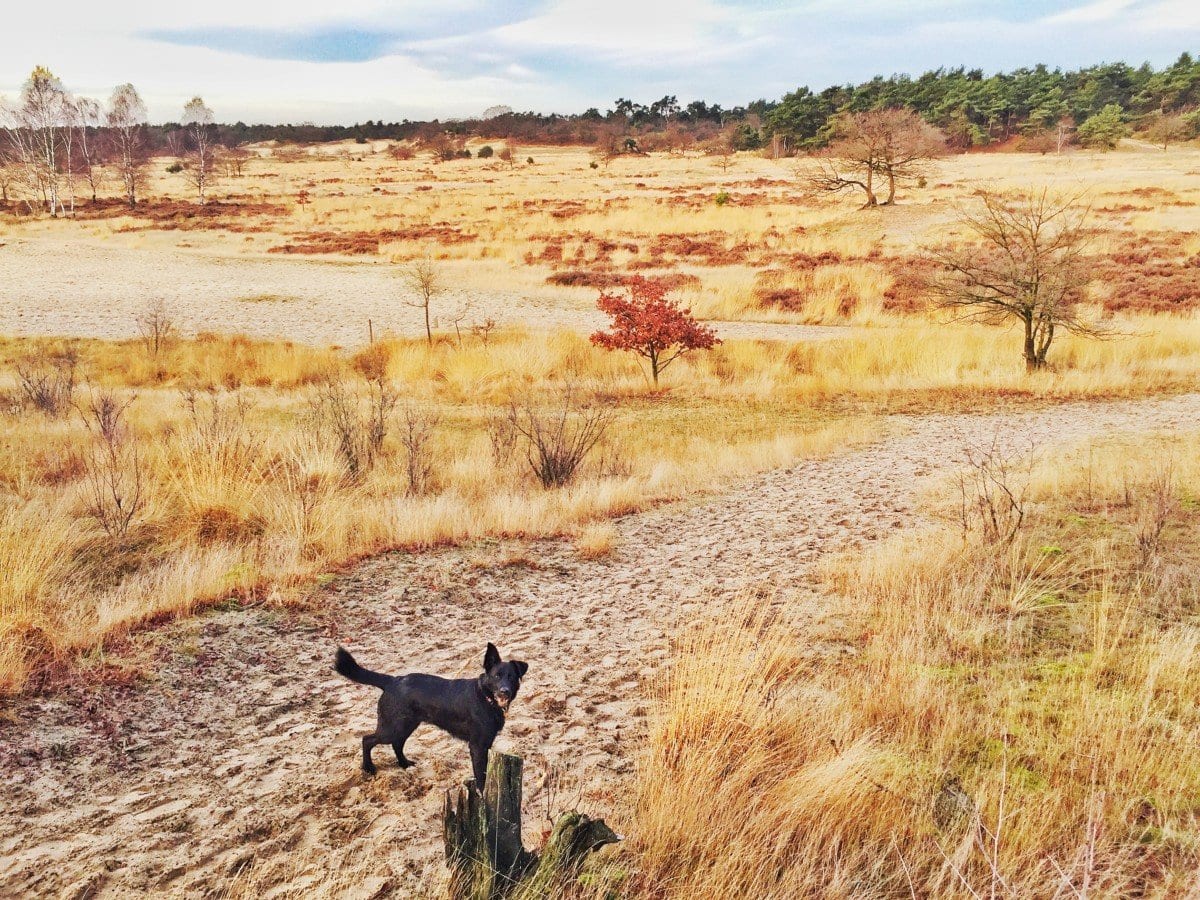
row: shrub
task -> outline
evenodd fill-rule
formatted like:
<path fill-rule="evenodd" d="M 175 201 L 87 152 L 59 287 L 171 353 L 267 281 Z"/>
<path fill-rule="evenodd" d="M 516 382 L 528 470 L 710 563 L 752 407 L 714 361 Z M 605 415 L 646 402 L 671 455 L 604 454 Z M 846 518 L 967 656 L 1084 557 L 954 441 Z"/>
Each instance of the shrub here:
<path fill-rule="evenodd" d="M 477 152 L 477 157 L 481 159 L 486 159 L 491 158 L 494 154 L 493 148 L 489 145 L 483 145 Z"/>
<path fill-rule="evenodd" d="M 367 397 L 363 398 L 341 378 L 330 373 L 323 381 L 310 401 L 312 427 L 319 438 L 332 437 L 336 443 L 336 448 L 350 478 L 357 481 L 373 468 L 381 452 L 390 424 L 391 415 L 398 401 L 397 393 L 385 379 L 367 379 Z"/>
<path fill-rule="evenodd" d="M 170 174 L 178 174 L 184 171 L 184 166 L 179 162 L 175 162 L 166 167 L 166 172 Z"/>
<path fill-rule="evenodd" d="M 609 410 L 580 399 L 573 387 L 569 386 L 563 390 L 560 406 L 556 409 L 540 409 L 528 398 L 523 404 L 513 403 L 508 410 L 507 429 L 513 439 L 524 439 L 527 460 L 534 474 L 545 488 L 559 487 L 570 483 L 580 465 L 600 440 L 610 424 L 612 415 Z M 498 434 L 493 440 L 494 448 L 504 444 L 504 439 Z"/>
<path fill-rule="evenodd" d="M 719 206 L 727 205 L 731 199 L 731 195 L 726 191 L 721 191 L 715 195 L 714 202 Z"/>
<path fill-rule="evenodd" d="M 403 426 L 399 436 L 406 453 L 406 471 L 409 495 L 419 496 L 427 493 L 430 487 L 434 470 L 434 462 L 431 444 L 436 429 L 440 422 L 440 416 L 435 412 L 425 410 L 412 406 L 407 406 L 404 411 Z"/>
<path fill-rule="evenodd" d="M 59 351 L 51 351 L 41 348 L 16 365 L 16 371 L 19 389 L 25 401 L 36 409 L 51 417 L 57 417 L 69 409 L 73 400 L 78 359 L 78 354 L 72 346 Z"/>
<path fill-rule="evenodd" d="M 92 392 L 88 405 L 80 408 L 84 423 L 94 440 L 86 461 L 87 496 L 86 509 L 88 515 L 95 519 L 109 537 L 119 538 L 125 535 L 144 505 L 143 485 L 144 479 L 142 458 L 126 424 L 126 412 L 133 400 L 132 396 L 122 401 L 109 391 Z"/>

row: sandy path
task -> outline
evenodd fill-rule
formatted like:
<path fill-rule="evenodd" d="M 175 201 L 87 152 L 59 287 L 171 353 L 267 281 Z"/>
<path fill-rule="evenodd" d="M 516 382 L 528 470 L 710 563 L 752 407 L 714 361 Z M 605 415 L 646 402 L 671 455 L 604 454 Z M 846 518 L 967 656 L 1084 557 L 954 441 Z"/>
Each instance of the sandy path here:
<path fill-rule="evenodd" d="M 147 687 L 90 689 L 17 704 L 0 730 L 3 806 L 0 810 L 0 896 L 208 896 L 252 861 L 309 860 L 329 870 L 345 862 L 368 866 L 375 880 L 362 885 L 365 897 L 386 883 L 404 895 L 441 877 L 439 810 L 444 789 L 467 776 L 467 753 L 436 732 L 420 729 L 409 746 L 417 767 L 404 773 L 379 751 L 380 776 L 365 781 L 358 772 L 358 737 L 372 725 L 375 691 L 341 681 L 327 669 L 336 642 L 345 642 L 367 664 L 383 670 L 473 674 L 486 639 L 531 662 L 530 674 L 497 746 L 526 756 L 527 815 L 535 832 L 547 801 L 541 778 L 555 766 L 570 767 L 570 786 L 557 803 L 612 814 L 641 724 L 639 678 L 663 658 L 672 622 L 697 612 L 704 593 L 722 595 L 772 581 L 795 605 L 807 602 L 812 564 L 825 553 L 862 545 L 919 522 L 916 504 L 929 479 L 949 472 L 957 447 L 1001 434 L 1015 449 L 1125 430 L 1200 427 L 1200 393 L 1167 399 L 1097 405 L 1076 404 L 1010 417 L 955 415 L 897 419 L 902 432 L 872 445 L 755 477 L 729 493 L 619 521 L 620 546 L 610 559 L 582 562 L 565 541 L 544 541 L 518 548 L 490 544 L 428 555 L 390 554 L 370 561 L 328 587 L 317 612 L 287 613 L 263 609 L 216 613 L 163 628 L 143 638 L 156 675 Z"/>
<path fill-rule="evenodd" d="M 137 336 L 136 320 L 151 301 L 163 300 L 182 332 L 241 333 L 260 338 L 284 338 L 306 343 L 353 345 L 366 343 L 368 318 L 377 331 L 412 335 L 423 333 L 422 312 L 399 301 L 405 293 L 393 267 L 377 262 L 335 261 L 285 257 L 225 257 L 180 249 L 126 247 L 111 243 L 18 237 L 0 245 L 0 334 L 127 338 Z M 537 329 L 565 328 L 591 332 L 606 321 L 588 301 L 564 295 L 535 295 L 496 288 L 448 291 L 438 307 L 447 314 L 467 299 L 473 304 L 469 322 L 491 318 L 501 325 L 524 325 Z M 725 322 L 716 325 L 723 336 L 799 340 L 845 335 L 845 328 Z M 287 301 L 247 302 L 244 298 L 259 295 L 286 297 Z M 440 327 L 452 328 L 448 319 Z"/>

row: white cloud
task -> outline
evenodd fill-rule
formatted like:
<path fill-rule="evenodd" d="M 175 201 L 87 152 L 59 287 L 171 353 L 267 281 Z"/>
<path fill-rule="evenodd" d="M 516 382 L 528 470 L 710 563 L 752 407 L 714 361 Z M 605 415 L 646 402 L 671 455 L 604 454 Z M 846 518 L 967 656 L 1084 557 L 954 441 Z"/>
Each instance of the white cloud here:
<path fill-rule="evenodd" d="M 1135 5 L 1136 0 L 1095 0 L 1095 2 L 1069 9 L 1063 12 L 1044 17 L 1040 20 L 1043 25 L 1064 25 L 1103 22 L 1112 20 L 1131 7 Z"/>

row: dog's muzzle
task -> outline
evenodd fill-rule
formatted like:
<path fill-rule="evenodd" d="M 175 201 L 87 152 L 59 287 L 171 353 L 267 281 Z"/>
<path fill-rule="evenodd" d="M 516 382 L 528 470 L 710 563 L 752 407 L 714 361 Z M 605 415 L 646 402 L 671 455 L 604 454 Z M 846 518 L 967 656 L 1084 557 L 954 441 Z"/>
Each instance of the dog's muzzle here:
<path fill-rule="evenodd" d="M 511 696 L 503 692 L 498 692 L 493 695 L 496 704 L 502 712 L 507 712 L 512 699 Z"/>

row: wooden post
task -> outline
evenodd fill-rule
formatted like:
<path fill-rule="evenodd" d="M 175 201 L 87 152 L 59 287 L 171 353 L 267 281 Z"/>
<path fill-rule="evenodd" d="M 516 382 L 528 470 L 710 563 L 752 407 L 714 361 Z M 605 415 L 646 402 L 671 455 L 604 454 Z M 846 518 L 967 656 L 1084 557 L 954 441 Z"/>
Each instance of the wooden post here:
<path fill-rule="evenodd" d="M 373 345 L 374 341 L 373 326 L 372 318 L 368 318 L 368 325 L 369 345 Z"/>
<path fill-rule="evenodd" d="M 447 864 L 451 870 L 450 897 L 454 900 L 502 900 L 521 886 L 523 896 L 549 896 L 560 878 L 575 873 L 588 853 L 621 839 L 604 822 L 576 812 L 564 814 L 555 824 L 546 846 L 540 855 L 524 849 L 521 838 L 522 759 L 492 750 L 489 754 L 485 791 L 481 796 L 472 779 L 456 791 L 448 791 L 444 808 L 443 832 Z"/>

